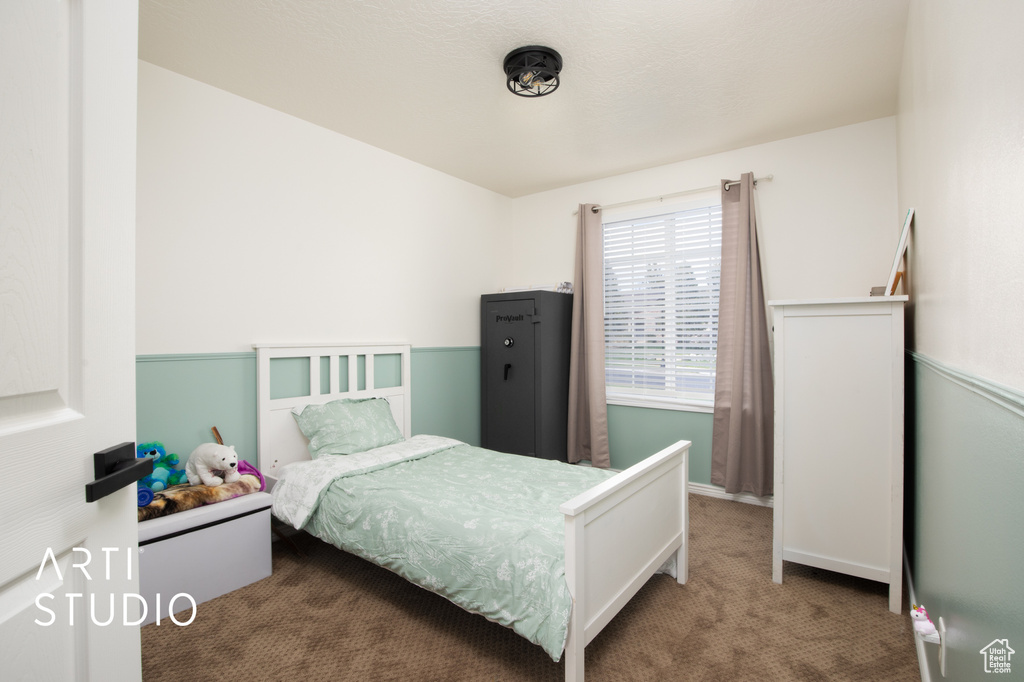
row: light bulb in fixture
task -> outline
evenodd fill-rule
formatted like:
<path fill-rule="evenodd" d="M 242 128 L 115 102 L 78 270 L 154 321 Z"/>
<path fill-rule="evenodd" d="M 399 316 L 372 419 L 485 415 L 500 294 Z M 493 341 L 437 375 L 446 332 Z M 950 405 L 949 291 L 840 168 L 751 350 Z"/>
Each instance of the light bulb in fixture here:
<path fill-rule="evenodd" d="M 518 80 L 521 87 L 535 93 L 539 94 L 542 87 L 547 84 L 548 76 L 538 71 L 528 71 L 520 75 Z"/>
<path fill-rule="evenodd" d="M 519 79 L 519 83 L 524 87 L 529 88 L 534 86 L 534 79 L 538 76 L 537 72 L 529 71 L 520 74 Z"/>

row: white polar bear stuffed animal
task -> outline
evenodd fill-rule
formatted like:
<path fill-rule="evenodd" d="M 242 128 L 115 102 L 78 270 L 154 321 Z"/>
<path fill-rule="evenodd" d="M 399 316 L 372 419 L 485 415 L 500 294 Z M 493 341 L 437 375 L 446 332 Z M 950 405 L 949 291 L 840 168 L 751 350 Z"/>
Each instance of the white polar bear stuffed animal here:
<path fill-rule="evenodd" d="M 240 479 L 240 474 L 237 469 L 238 458 L 233 446 L 226 446 L 214 443 L 205 443 L 200 445 L 192 452 L 187 461 L 185 469 L 188 480 L 191 485 L 204 484 L 208 486 L 216 486 L 222 483 L 231 483 Z"/>

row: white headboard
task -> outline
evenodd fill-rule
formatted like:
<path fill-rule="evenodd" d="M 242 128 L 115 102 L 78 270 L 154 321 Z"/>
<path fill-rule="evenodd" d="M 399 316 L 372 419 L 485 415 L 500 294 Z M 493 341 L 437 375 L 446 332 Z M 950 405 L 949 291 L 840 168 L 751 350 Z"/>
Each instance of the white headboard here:
<path fill-rule="evenodd" d="M 384 397 L 388 399 L 396 423 L 406 438 L 411 437 L 411 353 L 409 345 L 396 344 L 356 345 L 287 345 L 253 344 L 257 354 L 258 453 L 259 470 L 268 478 L 268 488 L 278 479 L 281 467 L 292 462 L 309 459 L 308 442 L 299 429 L 291 412 L 293 408 L 309 404 L 320 404 L 341 398 L 359 398 Z M 275 377 L 272 368 L 274 361 L 294 359 L 301 365 L 309 364 L 308 389 L 305 384 L 304 371 L 299 377 L 291 366 L 288 380 L 298 379 L 297 386 L 292 386 L 285 397 L 272 397 L 282 395 L 281 386 L 272 386 L 272 380 L 283 384 L 280 370 Z M 399 386 L 375 387 L 375 360 L 376 356 L 389 356 L 389 363 L 398 355 L 400 363 Z M 325 385 L 321 378 L 325 370 L 329 378 Z M 346 378 L 346 385 L 340 385 L 342 376 Z"/>

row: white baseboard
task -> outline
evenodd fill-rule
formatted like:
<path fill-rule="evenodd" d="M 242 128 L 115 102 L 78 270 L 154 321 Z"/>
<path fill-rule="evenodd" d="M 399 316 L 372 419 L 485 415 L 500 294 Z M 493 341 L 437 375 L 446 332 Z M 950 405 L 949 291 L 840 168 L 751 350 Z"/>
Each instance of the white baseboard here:
<path fill-rule="evenodd" d="M 688 485 L 689 491 L 693 493 L 727 500 L 768 507 L 773 507 L 773 497 L 769 496 L 761 497 L 748 493 L 729 493 L 720 487 L 708 484 L 693 483 L 691 481 Z"/>
<path fill-rule="evenodd" d="M 932 678 L 925 650 L 924 642 L 920 637 L 915 634 L 914 637 L 916 650 L 922 682 L 931 682 Z M 903 557 L 904 575 L 906 582 L 909 601 L 911 605 L 917 604 L 915 591 L 910 569 L 909 562 L 905 545 L 903 548 Z"/>

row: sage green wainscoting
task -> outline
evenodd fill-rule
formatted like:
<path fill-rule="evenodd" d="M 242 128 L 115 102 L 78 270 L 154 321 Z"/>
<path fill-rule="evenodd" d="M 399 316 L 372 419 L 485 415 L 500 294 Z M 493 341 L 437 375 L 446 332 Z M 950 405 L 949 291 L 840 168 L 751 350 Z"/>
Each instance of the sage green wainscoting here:
<path fill-rule="evenodd" d="M 239 457 L 255 465 L 257 461 L 256 390 L 256 355 L 252 352 L 234 353 L 151 355 L 136 356 L 137 417 L 136 438 L 138 442 L 161 441 L 167 451 L 178 454 L 182 468 L 191 451 L 201 443 L 216 442 L 210 427 L 217 427 L 226 444 L 234 446 Z"/>
<path fill-rule="evenodd" d="M 1024 674 L 1024 529 L 1024 394 L 957 370 L 913 352 L 908 358 L 907 397 L 907 533 L 905 538 L 917 602 L 925 605 L 933 623 L 941 616 L 947 628 L 947 680 L 985 680 L 981 650 L 996 639 L 1007 639 L 1010 647 L 1021 653 L 1012 657 L 1013 674 Z M 924 645 L 931 679 L 940 679 L 936 645 Z"/>
<path fill-rule="evenodd" d="M 214 441 L 210 427 L 216 426 L 227 444 L 234 444 L 240 457 L 255 465 L 257 458 L 256 356 L 254 352 L 198 354 L 146 355 L 137 356 L 137 440 L 163 442 L 168 451 L 177 453 L 183 462 L 199 443 Z M 480 347 L 425 347 L 412 349 L 412 432 L 447 436 L 474 445 L 480 445 Z M 710 484 L 712 414 L 609 405 L 608 411 L 612 467 L 622 470 L 680 439 L 691 440 L 690 482 Z M 308 392 L 308 366 L 294 367 L 284 360 L 275 370 L 284 385 L 303 384 Z"/>
<path fill-rule="evenodd" d="M 412 348 L 412 429 L 414 434 L 425 433 L 450 437 L 478 447 L 481 440 L 480 347 Z"/>
<path fill-rule="evenodd" d="M 136 359 L 137 417 L 136 439 L 140 442 L 161 441 L 168 451 L 179 455 L 182 467 L 190 452 L 201 443 L 215 441 L 210 428 L 216 426 L 227 444 L 234 445 L 240 457 L 255 465 L 257 461 L 257 429 L 256 356 L 254 352 L 233 353 L 142 355 Z M 412 396 L 413 432 L 448 436 L 475 445 L 480 443 L 480 348 L 456 348 L 413 348 L 412 353 Z M 292 384 L 301 386 L 303 379 L 308 393 L 308 366 L 292 366 L 286 359 L 275 370 L 286 394 Z M 376 381 L 382 381 L 382 369 L 393 374 L 396 370 L 385 365 L 377 371 Z M 385 377 L 390 386 L 399 380 Z"/>
<path fill-rule="evenodd" d="M 679 440 L 688 440 L 692 443 L 689 453 L 689 482 L 710 485 L 711 447 L 713 415 L 709 413 L 692 412 L 616 405 L 608 405 L 608 424 L 612 469 L 625 469 Z"/>

